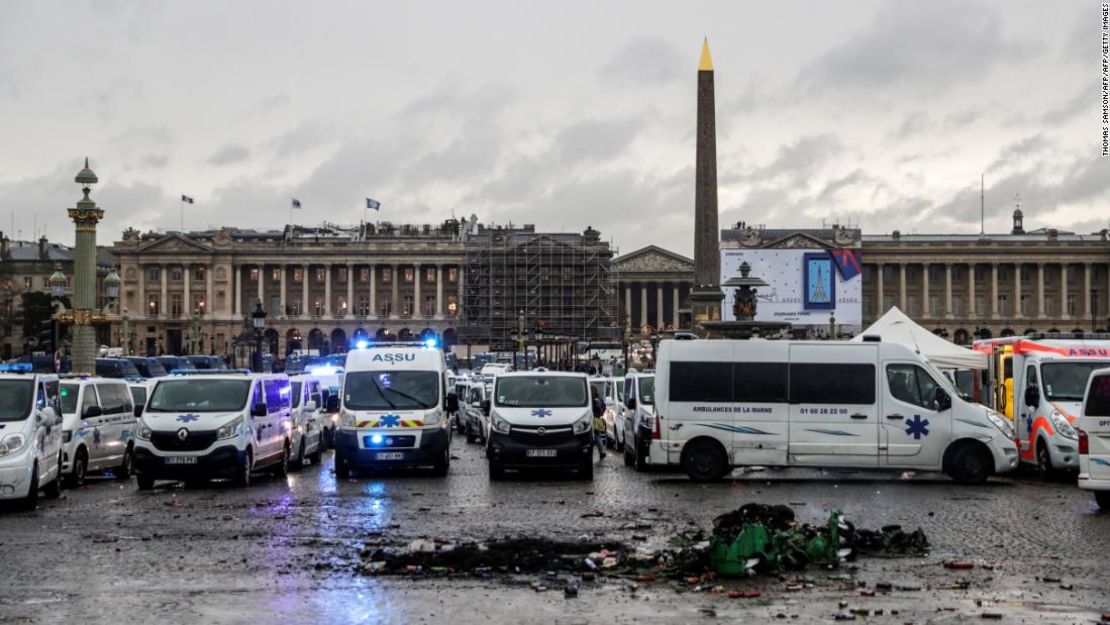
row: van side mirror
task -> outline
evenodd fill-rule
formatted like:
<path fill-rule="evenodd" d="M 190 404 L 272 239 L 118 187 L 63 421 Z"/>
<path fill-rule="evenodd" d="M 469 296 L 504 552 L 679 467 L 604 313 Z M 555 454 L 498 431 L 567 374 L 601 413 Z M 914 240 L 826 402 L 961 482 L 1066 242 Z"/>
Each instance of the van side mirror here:
<path fill-rule="evenodd" d="M 935 389 L 934 400 L 934 404 L 938 412 L 944 412 L 951 408 L 952 402 L 950 395 L 943 389 L 939 387 Z"/>
<path fill-rule="evenodd" d="M 482 400 L 480 405 L 483 415 L 489 417 L 491 409 L 491 404 L 490 400 L 486 399 L 487 400 Z"/>
<path fill-rule="evenodd" d="M 143 408 L 145 408 L 141 405 L 136 405 L 134 408 L 134 416 L 137 417 L 141 417 L 143 413 Z"/>
<path fill-rule="evenodd" d="M 98 406 L 90 406 L 86 408 L 82 416 L 87 419 L 92 418 L 99 417 L 103 415 L 103 410 Z"/>
<path fill-rule="evenodd" d="M 629 397 L 626 401 L 625 407 L 633 411 L 636 407 L 636 401 L 634 397 Z"/>
<path fill-rule="evenodd" d="M 251 417 L 264 417 L 268 415 L 268 411 L 266 404 L 262 403 L 257 403 L 252 406 L 251 413 Z"/>
<path fill-rule="evenodd" d="M 1040 396 L 1039 389 L 1035 386 L 1030 386 L 1025 389 L 1024 398 L 1025 404 L 1030 407 L 1038 407 L 1040 402 Z"/>

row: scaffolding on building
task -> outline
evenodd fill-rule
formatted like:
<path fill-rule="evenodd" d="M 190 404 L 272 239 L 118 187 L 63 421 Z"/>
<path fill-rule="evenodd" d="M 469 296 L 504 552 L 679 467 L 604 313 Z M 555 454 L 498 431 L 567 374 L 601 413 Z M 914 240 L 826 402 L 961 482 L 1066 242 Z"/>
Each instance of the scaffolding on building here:
<path fill-rule="evenodd" d="M 613 251 L 609 243 L 601 240 L 599 233 L 591 228 L 582 233 L 536 233 L 532 225 L 519 227 L 483 227 L 466 237 L 465 285 L 461 338 L 473 344 L 488 344 L 491 351 L 513 351 L 523 339 L 530 343 L 558 338 L 562 340 L 618 339 L 616 282 L 612 266 Z"/>

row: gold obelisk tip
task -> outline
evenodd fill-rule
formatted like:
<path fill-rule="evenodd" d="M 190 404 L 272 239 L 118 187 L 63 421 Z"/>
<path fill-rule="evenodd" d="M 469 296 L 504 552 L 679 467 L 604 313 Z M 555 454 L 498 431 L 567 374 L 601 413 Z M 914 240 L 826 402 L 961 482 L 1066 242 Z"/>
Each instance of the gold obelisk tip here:
<path fill-rule="evenodd" d="M 707 37 L 703 40 L 703 44 L 699 66 L 699 71 L 713 71 L 714 69 L 712 59 L 709 48 Z"/>

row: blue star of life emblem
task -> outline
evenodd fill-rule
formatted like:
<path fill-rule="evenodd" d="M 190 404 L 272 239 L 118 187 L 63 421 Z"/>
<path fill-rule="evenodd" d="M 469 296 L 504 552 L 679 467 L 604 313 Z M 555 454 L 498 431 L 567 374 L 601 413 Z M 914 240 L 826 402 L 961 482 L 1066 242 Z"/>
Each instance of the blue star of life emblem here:
<path fill-rule="evenodd" d="M 400 415 L 383 415 L 380 419 L 379 425 L 382 427 L 397 427 L 400 423 Z"/>
<path fill-rule="evenodd" d="M 912 435 L 915 440 L 920 440 L 923 436 L 927 436 L 929 433 L 928 426 L 930 422 L 926 419 L 922 419 L 920 415 L 914 415 L 913 419 L 906 419 L 905 423 L 907 427 L 905 431 L 907 435 Z"/>
<path fill-rule="evenodd" d="M 539 418 L 548 417 L 552 415 L 552 411 L 545 409 L 538 409 L 531 411 L 531 415 Z"/>
<path fill-rule="evenodd" d="M 195 414 L 185 414 L 177 417 L 176 420 L 185 423 L 196 421 L 199 419 L 199 415 Z"/>

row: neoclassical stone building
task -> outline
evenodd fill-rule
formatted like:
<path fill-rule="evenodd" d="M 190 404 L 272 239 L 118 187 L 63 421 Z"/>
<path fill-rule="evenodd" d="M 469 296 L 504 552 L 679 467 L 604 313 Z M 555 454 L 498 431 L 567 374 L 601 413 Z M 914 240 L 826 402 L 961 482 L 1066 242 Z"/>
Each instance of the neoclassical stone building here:
<path fill-rule="evenodd" d="M 465 258 L 460 223 L 453 219 L 436 226 L 365 224 L 356 228 L 287 226 L 282 230 L 255 230 L 227 228 L 212 231 L 144 233 L 129 229 L 113 247 L 122 280 L 121 297 L 127 320 L 112 324 L 116 344 L 130 343 L 133 353 L 228 353 L 259 301 L 267 314 L 264 349 L 280 357 L 295 349 L 318 349 L 324 352 L 342 349 L 362 336 L 403 340 L 435 335 L 448 344 L 456 341 L 463 278 L 459 268 Z"/>
<path fill-rule="evenodd" d="M 694 263 L 692 259 L 654 245 L 650 245 L 613 259 L 613 276 L 617 283 L 618 307 L 618 322 L 621 327 L 636 333 L 655 330 L 674 329 L 678 327 L 681 313 L 689 308 L 688 296 L 694 280 Z"/>

